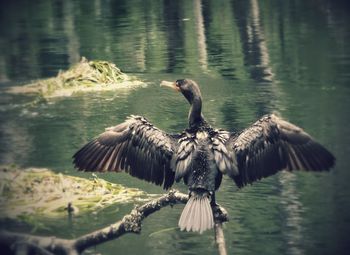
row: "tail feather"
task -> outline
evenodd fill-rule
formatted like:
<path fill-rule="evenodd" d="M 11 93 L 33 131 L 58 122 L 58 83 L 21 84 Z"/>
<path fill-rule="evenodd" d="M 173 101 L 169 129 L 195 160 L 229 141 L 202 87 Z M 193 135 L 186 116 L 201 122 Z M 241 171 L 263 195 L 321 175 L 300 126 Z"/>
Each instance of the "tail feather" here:
<path fill-rule="evenodd" d="M 188 201 L 183 211 L 179 220 L 179 226 L 181 230 L 184 230 L 191 231 L 186 229 L 186 228 L 188 224 L 190 217 L 187 217 L 191 214 L 194 203 L 189 203 L 189 201 Z M 191 199 L 192 198 L 188 199 L 191 200 Z"/>
<path fill-rule="evenodd" d="M 214 226 L 213 214 L 208 196 L 204 194 L 193 194 L 189 199 L 181 215 L 179 222 L 179 226 L 181 230 L 200 232 L 201 233 L 208 229 L 212 229 Z"/>

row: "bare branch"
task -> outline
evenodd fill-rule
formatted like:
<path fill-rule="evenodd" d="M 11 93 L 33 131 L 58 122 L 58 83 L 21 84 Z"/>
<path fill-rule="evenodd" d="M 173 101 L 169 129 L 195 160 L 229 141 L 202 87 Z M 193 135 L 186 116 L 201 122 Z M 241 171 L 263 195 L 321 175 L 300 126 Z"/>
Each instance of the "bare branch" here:
<path fill-rule="evenodd" d="M 14 252 L 16 255 L 21 254 L 28 254 L 47 255 L 52 255 L 54 254 L 44 249 L 33 243 L 20 241 L 22 242 L 17 242 L 12 245 L 12 248 Z"/>
<path fill-rule="evenodd" d="M 216 243 L 218 247 L 219 255 L 227 255 L 227 253 L 226 248 L 224 235 L 222 226 L 222 222 L 216 221 L 215 224 L 215 237 Z"/>
<path fill-rule="evenodd" d="M 217 207 L 213 207 L 213 210 L 215 222 L 214 229 L 215 227 L 215 237 L 216 243 L 218 247 L 219 255 L 227 255 L 227 254 L 224 235 L 222 223 L 228 221 L 228 216 L 227 211 L 223 208 L 219 206 L 215 206 Z"/>
<path fill-rule="evenodd" d="M 105 228 L 98 230 L 83 236 L 76 239 L 75 248 L 80 252 L 87 248 L 110 240 L 115 239 L 122 235 L 126 233 L 139 233 L 141 230 L 141 223 L 144 218 L 153 213 L 159 210 L 163 207 L 173 204 L 180 203 L 186 203 L 188 199 L 188 196 L 175 190 L 171 190 L 166 194 L 143 205 L 132 210 L 130 214 L 124 216 L 122 220 Z"/>
<path fill-rule="evenodd" d="M 142 220 L 146 217 L 166 206 L 178 203 L 186 203 L 188 200 L 188 195 L 181 193 L 176 190 L 171 190 L 166 194 L 145 204 L 133 209 L 130 214 L 125 215 L 123 219 L 109 226 L 82 236 L 76 239 L 70 240 L 53 237 L 47 237 L 23 234 L 5 231 L 0 232 L 0 248 L 4 247 L 8 250 L 12 250 L 13 253 L 16 248 L 16 244 L 24 244 L 23 249 L 29 250 L 34 249 L 41 254 L 66 254 L 73 255 L 78 254 L 89 248 L 113 239 L 116 239 L 127 233 L 140 233 Z M 218 243 L 219 255 L 226 254 L 225 243 L 222 227 L 222 222 L 227 221 L 227 213 L 224 208 L 216 205 L 213 209 L 215 221 L 215 226 L 216 242 Z"/>
<path fill-rule="evenodd" d="M 11 251 L 11 254 L 15 252 L 17 248 L 16 245 L 20 243 L 22 244 L 25 243 L 31 247 L 37 247 L 50 253 L 57 254 L 77 254 L 76 250 L 74 247 L 74 240 L 69 240 L 57 238 L 53 236 L 52 237 L 48 237 L 32 235 L 12 232 L 6 231 L 0 231 L 0 244 L 1 250 L 5 249 Z"/>

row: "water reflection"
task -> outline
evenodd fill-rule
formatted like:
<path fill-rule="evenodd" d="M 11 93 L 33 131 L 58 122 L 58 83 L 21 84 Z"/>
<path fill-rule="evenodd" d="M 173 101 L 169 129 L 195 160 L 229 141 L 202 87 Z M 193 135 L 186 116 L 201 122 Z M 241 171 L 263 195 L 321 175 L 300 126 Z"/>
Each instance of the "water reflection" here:
<path fill-rule="evenodd" d="M 198 49 L 199 53 L 199 57 L 198 61 L 201 67 L 204 71 L 207 70 L 208 66 L 207 59 L 207 50 L 205 34 L 204 22 L 202 8 L 202 1 L 200 0 L 194 0 L 194 10 L 195 22 L 197 34 Z"/>
<path fill-rule="evenodd" d="M 0 40 L 7 49 L 0 54 L 0 75 L 2 81 L 33 78 L 55 75 L 60 68 L 64 69 L 73 64 L 82 56 L 113 61 L 124 70 L 130 72 L 158 72 L 197 73 L 207 69 L 214 75 L 220 75 L 228 79 L 251 79 L 258 82 L 271 81 L 276 77 L 276 68 L 284 74 L 305 77 L 304 68 L 331 68 L 326 61 L 319 61 L 312 67 L 301 62 L 299 53 L 327 59 L 327 55 L 314 54 L 312 49 L 303 41 L 311 31 L 316 39 L 320 36 L 311 28 L 313 20 L 306 20 L 310 16 L 325 23 L 330 34 L 326 36 L 334 36 L 340 52 L 334 56 L 348 56 L 345 45 L 347 33 L 343 28 L 347 21 L 337 5 L 327 5 L 322 1 L 316 6 L 311 4 L 297 5 L 290 2 L 273 3 L 269 1 L 197 1 L 132 1 L 118 0 L 104 4 L 94 0 L 93 4 L 76 1 L 71 2 L 41 1 L 29 4 L 21 3 L 25 7 L 20 10 L 11 2 L 2 3 L 2 13 Z M 349 67 L 350 63 L 346 57 L 342 68 Z M 278 65 L 270 60 L 280 58 L 282 65 Z M 303 19 L 296 16 L 296 8 L 300 9 Z M 283 68 L 299 68 L 291 72 Z M 8 68 L 11 64 L 17 68 Z M 318 16 L 325 16 L 324 21 Z"/>
<path fill-rule="evenodd" d="M 272 81 L 274 75 L 272 70 L 270 66 L 270 59 L 268 49 L 267 47 L 260 16 L 260 9 L 259 4 L 257 0 L 253 0 L 249 1 L 233 1 L 233 11 L 237 20 L 237 24 L 239 28 L 240 34 L 241 39 L 242 37 L 242 47 L 244 54 L 244 62 L 249 70 L 251 78 L 257 81 Z M 241 15 L 243 11 L 244 15 Z"/>
<path fill-rule="evenodd" d="M 71 66 L 80 61 L 81 57 L 79 52 L 80 46 L 79 38 L 76 32 L 74 21 L 74 6 L 72 1 L 65 1 L 61 4 L 63 4 L 63 13 L 67 14 L 63 20 L 63 29 L 66 35 L 67 39 L 67 46 L 68 62 L 70 66 Z M 96 5 L 96 11 L 100 8 L 97 3 L 100 1 L 95 1 Z"/>
<path fill-rule="evenodd" d="M 282 233 L 285 237 L 288 244 L 287 249 L 287 254 L 295 254 L 297 255 L 306 253 L 302 249 L 303 233 L 302 218 L 301 213 L 303 210 L 303 206 L 300 200 L 300 196 L 298 191 L 296 187 L 296 176 L 287 172 L 280 174 L 278 180 L 281 186 L 281 204 L 284 211 L 285 220 L 284 225 L 285 223 L 286 230 Z"/>

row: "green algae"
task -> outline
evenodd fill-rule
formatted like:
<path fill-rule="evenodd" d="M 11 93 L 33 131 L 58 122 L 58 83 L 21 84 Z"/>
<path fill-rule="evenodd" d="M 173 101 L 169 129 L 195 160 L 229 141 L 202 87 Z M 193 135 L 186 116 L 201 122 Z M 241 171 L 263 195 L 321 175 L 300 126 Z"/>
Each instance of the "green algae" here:
<path fill-rule="evenodd" d="M 118 89 L 125 89 L 147 85 L 133 76 L 130 76 L 122 72 L 115 64 L 105 61 L 93 60 L 95 61 L 89 61 L 83 57 L 80 62 L 65 71 L 60 71 L 56 77 L 36 81 L 32 83 L 23 86 L 11 87 L 8 91 L 9 93 L 22 94 L 36 94 L 40 98 L 49 99 L 47 98 L 57 97 L 70 96 L 76 93 L 85 92 L 108 91 Z"/>
<path fill-rule="evenodd" d="M 147 201 L 154 196 L 135 188 L 128 188 L 121 185 L 108 182 L 93 175 L 91 179 L 88 179 L 56 173 L 48 169 L 42 168 L 37 168 L 19 169 L 15 167 L 0 167 L 0 218 L 8 218 L 21 220 L 23 218 L 41 218 L 39 217 L 52 218 L 63 217 L 69 214 L 79 214 L 89 212 L 95 212 L 113 204 L 121 204 L 142 201 Z"/>

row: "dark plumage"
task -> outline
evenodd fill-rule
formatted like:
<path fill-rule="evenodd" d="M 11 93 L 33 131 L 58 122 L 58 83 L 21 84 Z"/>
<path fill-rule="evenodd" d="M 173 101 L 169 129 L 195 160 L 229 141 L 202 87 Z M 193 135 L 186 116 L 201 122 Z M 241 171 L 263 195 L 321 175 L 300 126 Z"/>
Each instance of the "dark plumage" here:
<path fill-rule="evenodd" d="M 172 83 L 163 81 L 161 85 L 173 88 L 183 94 L 191 106 L 189 114 L 189 128 L 176 135 L 168 134 L 155 127 L 144 118 L 140 116 L 130 116 L 125 122 L 110 128 L 80 149 L 74 156 L 74 164 L 79 170 L 92 171 L 119 171 L 123 170 L 133 176 L 162 186 L 165 190 L 173 185 L 174 180 L 178 181 L 182 179 L 189 188 L 189 200 L 185 207 L 179 221 L 179 225 L 182 230 L 202 232 L 214 226 L 213 217 L 211 206 L 215 204 L 215 192 L 221 184 L 222 174 L 226 174 L 234 180 L 237 186 L 241 187 L 284 169 L 289 171 L 296 170 L 319 171 L 328 170 L 335 164 L 335 158 L 331 153 L 300 128 L 272 114 L 263 117 L 246 129 L 239 133 L 232 133 L 219 129 L 213 129 L 205 120 L 201 112 L 202 106 L 202 97 L 198 86 L 194 81 L 186 79 Z"/>

